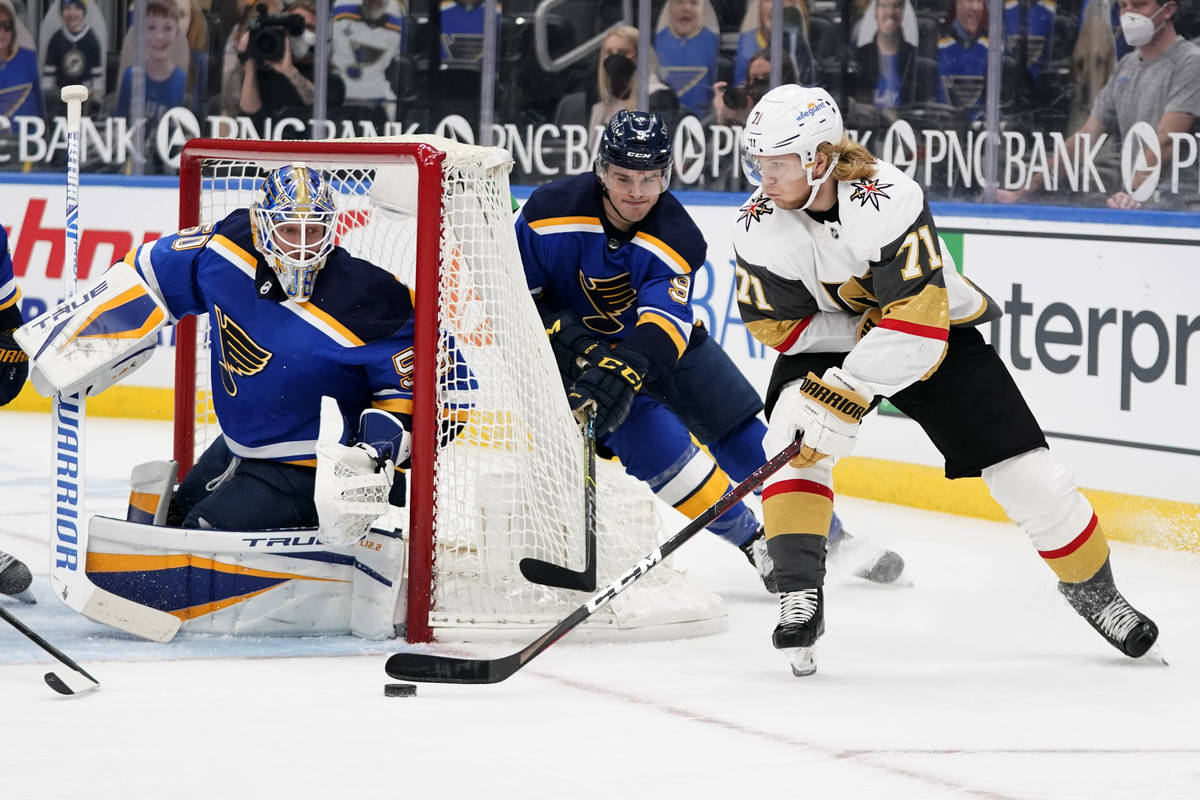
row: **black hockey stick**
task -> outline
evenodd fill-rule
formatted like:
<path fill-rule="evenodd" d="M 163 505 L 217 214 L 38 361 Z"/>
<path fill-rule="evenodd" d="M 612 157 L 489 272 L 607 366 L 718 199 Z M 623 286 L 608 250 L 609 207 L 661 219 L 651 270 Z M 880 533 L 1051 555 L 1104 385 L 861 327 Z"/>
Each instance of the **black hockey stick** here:
<path fill-rule="evenodd" d="M 718 518 L 801 452 L 802 440 L 797 438 L 700 515 L 547 632 L 518 652 L 495 659 L 473 659 L 422 653 L 401 652 L 390 656 L 386 665 L 387 675 L 400 680 L 447 683 L 495 683 L 505 680 L 605 605 L 680 547 L 699 531 Z"/>
<path fill-rule="evenodd" d="M 99 681 L 91 675 L 70 658 L 49 643 L 1 606 L 0 617 L 10 624 L 32 641 L 71 669 L 88 679 L 92 683 L 83 685 L 78 689 L 73 689 L 57 675 L 53 672 L 47 672 L 44 676 L 45 682 L 53 689 L 61 694 L 70 695 L 89 689 L 93 689 L 99 687 Z"/>
<path fill-rule="evenodd" d="M 584 570 L 577 572 L 559 565 L 533 558 L 523 558 L 519 563 L 520 572 L 529 582 L 579 591 L 594 592 L 597 585 L 596 495 L 596 478 L 595 405 L 588 407 L 584 428 L 585 461 L 584 468 L 584 515 L 585 559 Z"/>

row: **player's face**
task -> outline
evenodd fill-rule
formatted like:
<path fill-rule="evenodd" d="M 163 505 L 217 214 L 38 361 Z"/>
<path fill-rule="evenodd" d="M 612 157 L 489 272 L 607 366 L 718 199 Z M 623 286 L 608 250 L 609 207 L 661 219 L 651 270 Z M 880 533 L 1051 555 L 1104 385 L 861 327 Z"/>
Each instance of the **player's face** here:
<path fill-rule="evenodd" d="M 297 259 L 302 259 L 312 257 L 318 254 L 327 229 L 325 224 L 318 222 L 282 222 L 275 225 L 272 234 L 276 245 L 284 255 Z"/>
<path fill-rule="evenodd" d="M 672 32 L 681 37 L 687 37 L 695 34 L 700 30 L 702 23 L 702 11 L 701 0 L 672 0 L 669 11 L 670 19 L 670 25 Z"/>
<path fill-rule="evenodd" d="M 775 202 L 776 206 L 782 209 L 800 208 L 808 198 L 811 188 L 807 180 L 807 175 L 799 156 L 794 154 L 771 156 L 758 156 L 758 161 L 761 177 L 761 187 L 764 194 Z"/>
<path fill-rule="evenodd" d="M 77 33 L 82 29 L 85 16 L 85 11 L 77 5 L 73 3 L 63 8 L 61 12 L 64 25 L 69 32 L 73 33 Z"/>
<path fill-rule="evenodd" d="M 638 171 L 610 165 L 605 170 L 604 179 L 607 190 L 607 200 L 620 216 L 614 219 L 610 214 L 610 221 L 619 227 L 642 220 L 652 209 L 658 200 L 662 190 L 662 170 Z"/>

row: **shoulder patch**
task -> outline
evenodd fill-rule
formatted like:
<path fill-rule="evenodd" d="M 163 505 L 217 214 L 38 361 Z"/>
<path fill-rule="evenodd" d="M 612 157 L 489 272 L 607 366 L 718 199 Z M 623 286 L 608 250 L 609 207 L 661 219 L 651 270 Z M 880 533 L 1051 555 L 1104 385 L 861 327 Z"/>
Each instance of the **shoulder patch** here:
<path fill-rule="evenodd" d="M 858 200 L 860 207 L 866 207 L 869 202 L 876 211 L 880 211 L 880 201 L 892 199 L 886 190 L 891 189 L 893 184 L 884 182 L 878 177 L 859 179 L 851 184 L 853 190 L 849 198 L 852 201 Z"/>
<path fill-rule="evenodd" d="M 749 231 L 752 223 L 760 221 L 764 216 L 773 214 L 774 209 L 770 199 L 760 193 L 752 196 L 747 203 L 740 207 L 738 221 L 745 224 L 745 229 Z"/>

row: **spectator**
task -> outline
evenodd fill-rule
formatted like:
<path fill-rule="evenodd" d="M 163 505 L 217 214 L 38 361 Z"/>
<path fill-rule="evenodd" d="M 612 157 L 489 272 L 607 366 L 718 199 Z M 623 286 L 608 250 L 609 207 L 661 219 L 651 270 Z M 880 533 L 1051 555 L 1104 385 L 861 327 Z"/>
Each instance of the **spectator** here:
<path fill-rule="evenodd" d="M 211 33 L 208 19 L 197 0 L 189 0 L 181 22 L 182 39 L 187 43 L 189 58 L 189 67 L 186 71 L 188 78 L 187 95 L 189 99 L 189 105 L 195 113 L 201 116 L 206 112 L 209 92 L 210 50 Z"/>
<path fill-rule="evenodd" d="M 770 78 L 771 66 L 769 49 L 765 49 L 756 54 L 749 61 L 745 83 L 740 86 L 731 87 L 724 81 L 714 83 L 714 95 L 712 123 L 720 125 L 733 125 L 744 126 L 750 110 L 770 88 Z M 796 83 L 796 68 L 790 59 L 785 58 L 781 70 L 781 85 Z"/>
<path fill-rule="evenodd" d="M 177 66 L 171 51 L 180 37 L 179 10 L 173 0 L 148 0 L 146 10 L 145 115 L 149 120 L 158 120 L 167 109 L 183 105 L 187 79 L 186 73 Z M 123 72 L 120 83 L 115 115 L 129 118 L 131 106 L 133 65 L 129 65 Z"/>
<path fill-rule="evenodd" d="M 1075 130 L 1082 126 L 1089 115 L 1096 97 L 1115 70 L 1117 59 L 1115 44 L 1107 6 L 1103 2 L 1087 5 L 1072 52 L 1070 69 L 1071 105 L 1068 129 Z"/>
<path fill-rule="evenodd" d="M 933 86 L 924 85 L 915 41 L 909 41 L 903 34 L 902 20 L 910 6 L 908 0 L 878 0 L 871 5 L 873 25 L 862 25 L 861 30 L 874 30 L 873 38 L 855 50 L 855 68 L 851 75 L 850 84 L 851 107 L 847 116 L 856 126 L 874 127 L 879 121 L 880 111 L 886 116 L 893 116 L 896 109 L 917 102 L 928 100 L 932 94 Z"/>
<path fill-rule="evenodd" d="M 37 56 L 31 47 L 21 46 L 19 39 L 23 32 L 11 7 L 0 2 L 0 116 L 11 124 L 13 117 L 20 116 L 44 117 Z"/>
<path fill-rule="evenodd" d="M 605 126 L 615 113 L 621 109 L 636 110 L 638 94 L 636 84 L 638 40 L 638 32 L 635 27 L 624 25 L 615 28 L 606 36 L 598 55 L 597 73 L 599 100 L 593 105 L 589 120 L 589 128 L 593 129 Z M 651 62 L 649 66 L 649 110 L 659 114 L 668 120 L 668 127 L 673 129 L 673 122 L 678 112 L 678 101 L 674 93 L 657 75 L 657 56 L 651 50 Z"/>
<path fill-rule="evenodd" d="M 1171 133 L 1191 133 L 1200 114 L 1200 47 L 1179 36 L 1172 21 L 1178 5 L 1172 0 L 1120 0 L 1122 29 L 1126 40 L 1136 48 L 1119 61 L 1115 72 L 1097 95 L 1091 113 L 1083 125 L 1069 137 L 1066 146 L 1067 156 L 1072 159 L 1083 137 L 1093 141 L 1102 133 L 1115 133 L 1117 142 L 1122 142 L 1136 122 L 1147 122 L 1155 127 L 1162 162 L 1148 148 L 1142 155 L 1145 164 L 1160 175 L 1170 178 L 1166 163 L 1172 156 Z M 1013 202 L 1024 198 L 1029 191 L 1043 188 L 1041 173 L 1033 173 L 1028 189 L 997 192 L 1000 202 Z M 1120 209 L 1138 208 L 1142 204 L 1128 192 L 1118 191 L 1107 199 L 1108 207 Z M 1135 193 L 1153 172 L 1137 171 L 1131 178 Z M 1059 165 L 1056 161 L 1051 168 L 1057 173 Z"/>
<path fill-rule="evenodd" d="M 485 5 L 482 0 L 442 0 L 440 8 L 440 36 L 442 65 L 455 66 L 478 66 L 482 57 L 482 52 Z M 501 22 L 501 15 L 497 4 L 496 30 L 499 37 Z"/>
<path fill-rule="evenodd" d="M 1004 0 L 1003 24 L 1005 33 L 1005 52 L 1015 58 L 1018 65 L 1024 63 L 1029 80 L 1035 80 L 1048 60 L 1052 51 L 1056 12 L 1055 0 Z"/>
<path fill-rule="evenodd" d="M 758 52 L 769 47 L 771 38 L 772 0 L 751 0 L 747 5 L 735 58 L 733 82 L 737 84 L 745 83 L 749 61 Z M 785 25 L 783 47 L 785 52 L 797 66 L 801 83 L 812 83 L 814 73 L 813 56 L 808 40 L 808 8 L 804 0 L 783 0 Z"/>
<path fill-rule="evenodd" d="M 60 6 L 61 26 L 50 38 L 46 49 L 42 75 L 42 89 L 57 98 L 59 90 L 66 85 L 82 84 L 88 87 L 90 100 L 98 102 L 104 97 L 104 71 L 103 50 L 99 39 L 88 21 L 88 9 L 86 0 L 62 0 Z"/>
<path fill-rule="evenodd" d="M 404 50 L 404 32 L 406 9 L 398 0 L 349 0 L 334 6 L 331 63 L 344 82 L 347 102 L 384 106 L 388 120 L 394 119 L 396 94 L 394 89 L 397 59 Z"/>
<path fill-rule="evenodd" d="M 246 63 L 239 102 L 239 113 L 255 118 L 256 124 L 261 126 L 266 120 L 290 117 L 306 120 L 312 117 L 315 88 L 313 82 L 314 71 L 312 42 L 315 37 L 316 14 L 313 0 L 295 0 L 283 9 L 283 14 L 296 14 L 304 19 L 304 34 L 285 37 L 282 54 L 274 61 L 248 51 L 250 32 L 243 33 L 238 45 L 238 57 Z M 332 110 L 344 105 L 345 85 L 336 73 L 330 72 L 327 84 L 327 107 Z"/>
<path fill-rule="evenodd" d="M 869 0 L 859 11 L 860 15 L 852 27 L 852 39 L 856 48 L 869 44 L 874 40 L 878 27 L 878 14 L 875 0 Z M 919 47 L 919 29 L 917 15 L 911 0 L 905 0 L 899 25 L 901 38 L 915 47 Z"/>
<path fill-rule="evenodd" d="M 937 100 L 962 109 L 967 119 L 973 121 L 982 118 L 984 111 L 987 58 L 989 42 L 987 35 L 988 10 L 985 0 L 952 0 L 948 14 L 944 21 L 938 43 L 937 62 L 938 85 Z"/>
<path fill-rule="evenodd" d="M 663 8 L 655 41 L 655 46 L 664 80 L 676 94 L 681 105 L 696 116 L 703 117 L 709 112 L 713 99 L 713 84 L 716 79 L 720 39 L 719 28 L 715 12 L 707 0 L 669 0 Z"/>
<path fill-rule="evenodd" d="M 227 38 L 222 58 L 221 74 L 222 78 L 221 99 L 221 114 L 228 116 L 237 114 L 245 70 L 243 61 L 239 55 L 239 45 L 249 28 L 250 24 L 258 15 L 258 6 L 263 5 L 267 15 L 277 15 L 282 9 L 282 0 L 260 0 L 256 1 L 244 2 L 239 19 Z"/>

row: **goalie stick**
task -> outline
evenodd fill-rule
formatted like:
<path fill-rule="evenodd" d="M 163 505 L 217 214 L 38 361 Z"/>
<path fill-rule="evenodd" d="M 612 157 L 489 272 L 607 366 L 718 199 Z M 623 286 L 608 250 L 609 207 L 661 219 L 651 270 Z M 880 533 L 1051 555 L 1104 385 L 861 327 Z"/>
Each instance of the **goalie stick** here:
<path fill-rule="evenodd" d="M 718 518 L 796 456 L 802 448 L 802 438 L 798 437 L 686 526 L 636 563 L 632 567 L 544 634 L 516 653 L 494 659 L 471 659 L 425 653 L 402 652 L 390 655 L 385 668 L 390 677 L 407 681 L 474 684 L 497 683 L 508 678 L 617 596 L 690 539 L 699 531 Z"/>
<path fill-rule="evenodd" d="M 589 406 L 584 427 L 585 462 L 584 467 L 584 516 L 585 560 L 584 569 L 579 573 L 566 567 L 533 558 L 523 558 L 519 563 L 520 572 L 530 582 L 567 589 L 590 592 L 595 591 L 597 584 L 596 496 L 596 477 L 595 406 Z"/>
<path fill-rule="evenodd" d="M 165 642 L 173 638 L 181 622 L 178 617 L 142 605 L 95 586 L 86 574 L 87 528 L 84 510 L 85 432 L 86 392 L 65 396 L 56 393 L 53 398 L 51 495 L 53 506 L 50 558 L 51 587 L 66 605 L 91 619 L 148 639 Z M 79 225 L 79 169 L 82 102 L 88 98 L 88 89 L 80 84 L 61 88 L 61 97 L 67 107 L 67 187 L 65 236 L 66 248 L 63 276 L 64 298 L 75 295 L 78 266 Z"/>
<path fill-rule="evenodd" d="M 59 694 L 70 695 L 91 689 L 98 688 L 100 682 L 70 658 L 56 648 L 2 607 L 0 607 L 0 617 L 40 647 L 52 655 L 61 662 L 87 679 L 90 683 L 80 685 L 78 689 L 74 688 L 53 672 L 44 673 L 44 681 Z"/>

